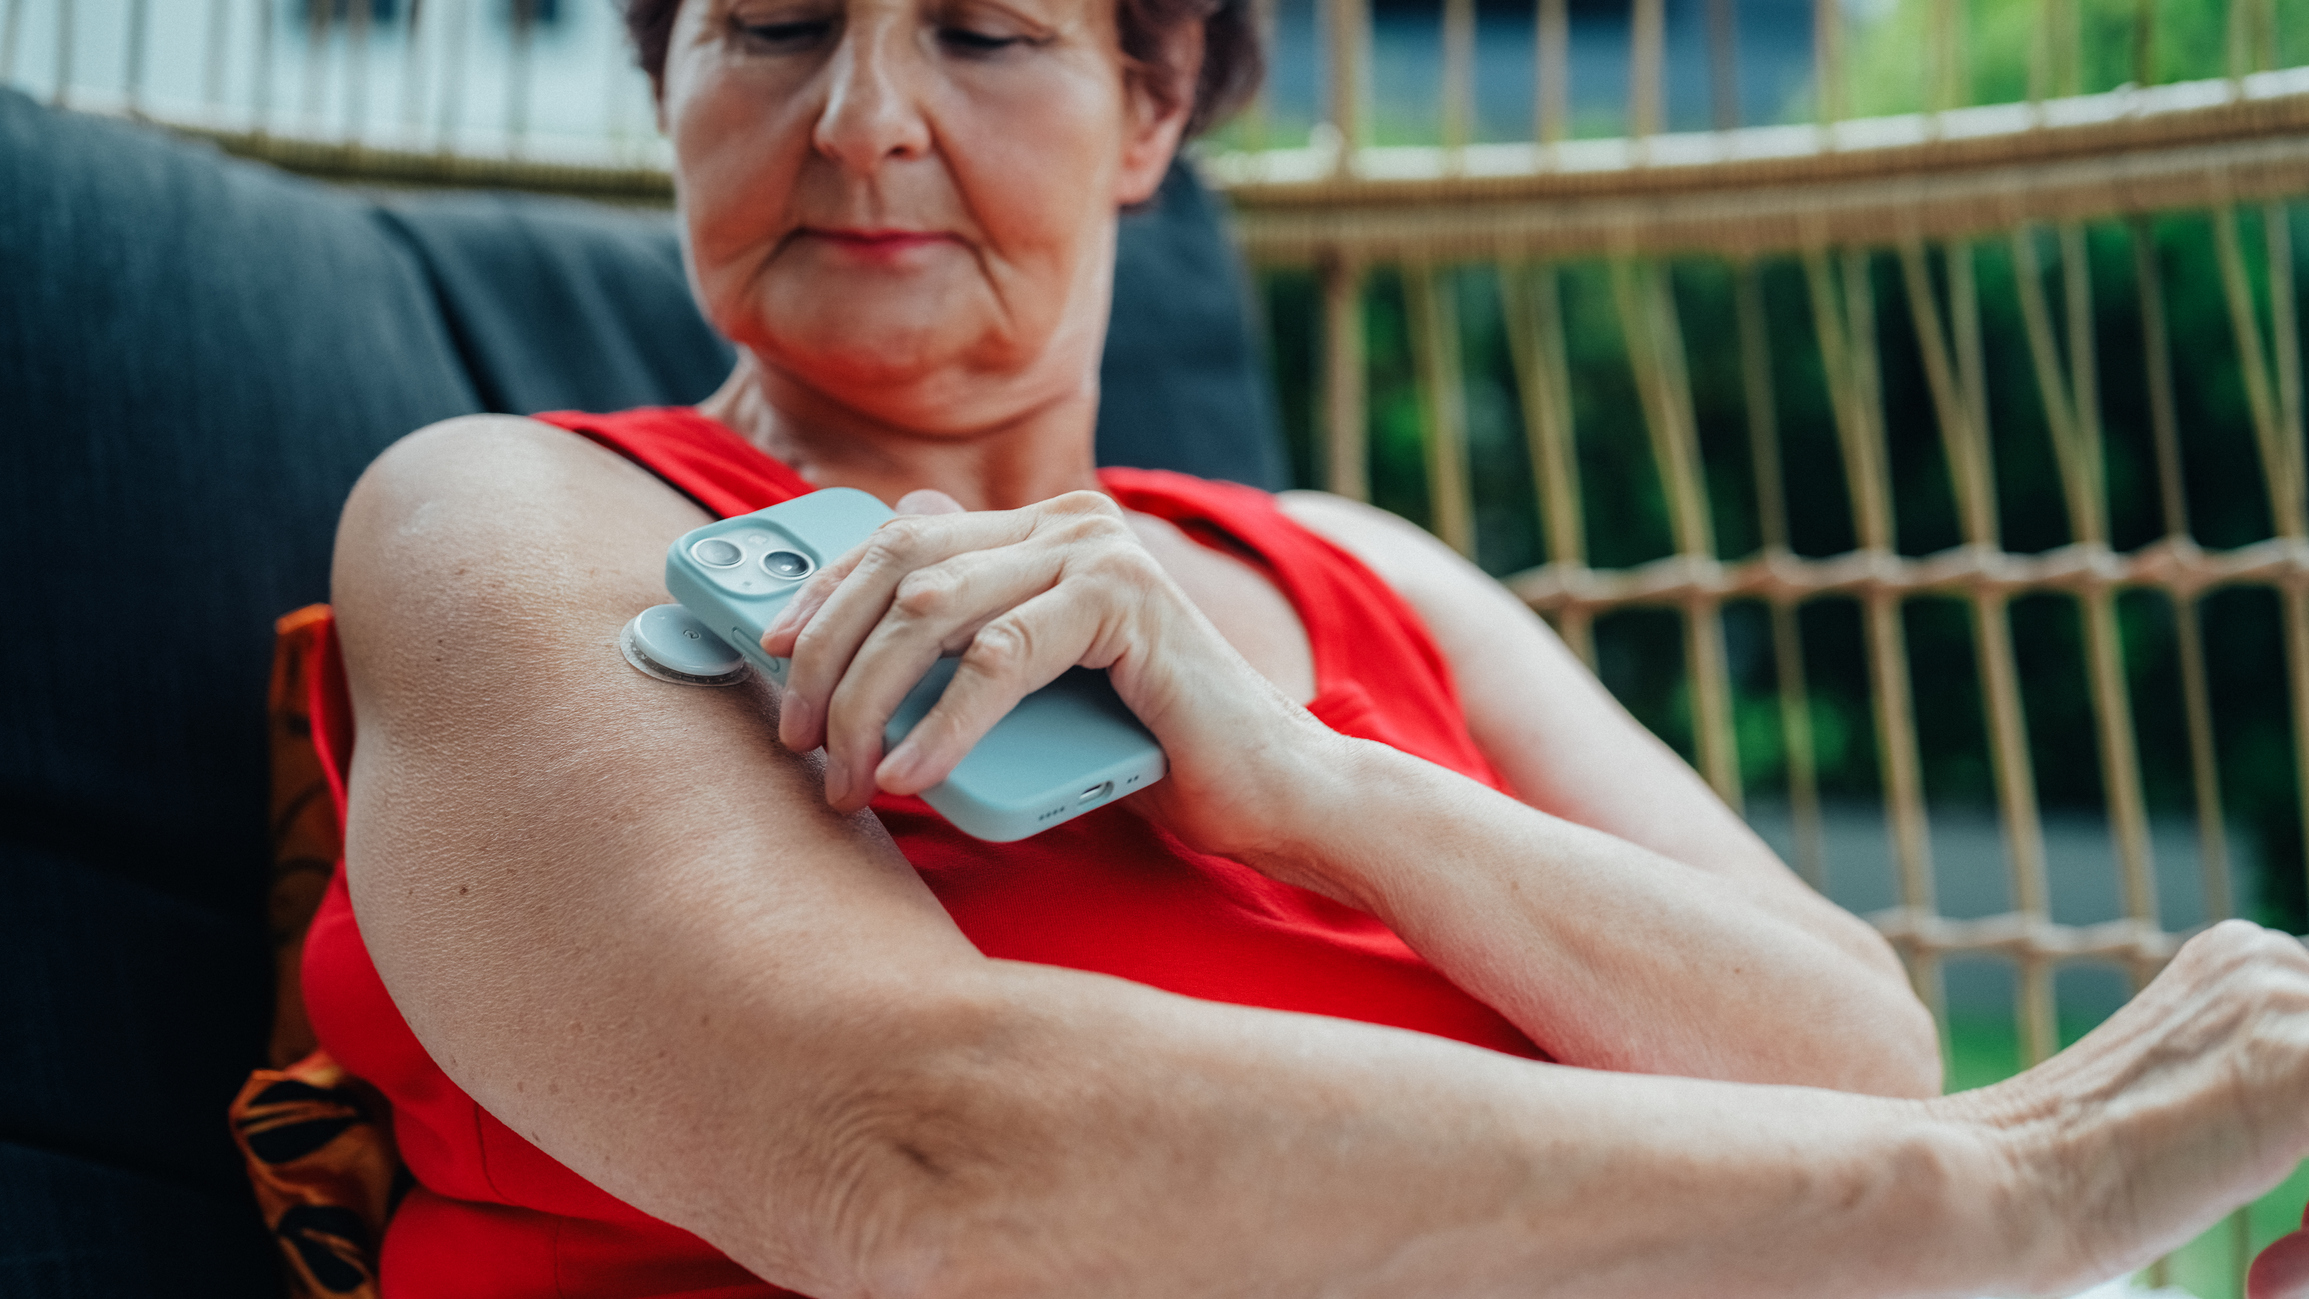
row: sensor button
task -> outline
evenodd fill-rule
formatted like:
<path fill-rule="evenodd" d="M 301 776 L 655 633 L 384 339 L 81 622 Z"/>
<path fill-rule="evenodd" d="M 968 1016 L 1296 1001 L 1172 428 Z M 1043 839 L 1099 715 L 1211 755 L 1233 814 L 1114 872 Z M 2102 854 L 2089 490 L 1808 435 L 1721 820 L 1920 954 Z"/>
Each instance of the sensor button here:
<path fill-rule="evenodd" d="M 619 649 L 630 665 L 647 675 L 677 684 L 730 685 L 746 679 L 750 666 L 732 646 L 717 636 L 679 604 L 665 604 L 645 610 L 626 625 L 619 635 Z"/>

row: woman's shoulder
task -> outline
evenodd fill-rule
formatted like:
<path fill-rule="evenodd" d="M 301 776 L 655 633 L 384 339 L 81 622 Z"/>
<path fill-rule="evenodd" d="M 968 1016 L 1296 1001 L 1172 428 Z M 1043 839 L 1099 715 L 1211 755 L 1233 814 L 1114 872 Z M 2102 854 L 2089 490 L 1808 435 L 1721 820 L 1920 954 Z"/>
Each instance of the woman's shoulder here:
<path fill-rule="evenodd" d="M 365 528 L 385 527 L 424 543 L 450 544 L 462 536 L 482 537 L 513 529 L 550 531 L 577 524 L 605 506 L 630 509 L 639 501 L 660 500 L 669 510 L 692 508 L 651 475 L 612 449 L 543 420 L 478 413 L 437 422 L 402 437 L 377 457 L 354 484 L 341 520 L 337 547 L 341 561 L 348 541 L 363 539 Z"/>
<path fill-rule="evenodd" d="M 1301 490 L 1283 492 L 1276 499 L 1284 516 L 1358 560 L 1415 612 L 1455 671 L 1465 673 L 1475 657 L 1497 652 L 1497 647 L 1529 633 L 1534 620 L 1529 609 L 1507 587 L 1418 525 L 1377 507 L 1329 493 Z"/>
<path fill-rule="evenodd" d="M 1418 605 L 1418 596 L 1473 579 L 1490 585 L 1490 579 L 1435 537 L 1404 518 L 1371 505 L 1331 493 L 1309 490 L 1290 490 L 1275 496 L 1276 506 L 1285 517 L 1355 557 L 1404 598 Z"/>
<path fill-rule="evenodd" d="M 391 503 L 414 491 L 428 502 L 463 502 L 541 494 L 560 475 L 618 459 L 586 439 L 536 419 L 499 413 L 456 416 L 418 429 L 393 442 L 363 471 L 348 500 L 348 519 L 353 518 L 353 506 L 375 498 Z"/>
<path fill-rule="evenodd" d="M 472 414 L 452 417 L 415 430 L 390 445 L 368 466 L 354 492 L 423 482 L 482 490 L 514 490 L 539 484 L 522 477 L 502 477 L 492 471 L 614 463 L 622 459 L 588 437 L 574 436 L 568 428 L 542 419 L 504 414 Z"/>
<path fill-rule="evenodd" d="M 338 621 L 356 675 L 430 639 L 470 646 L 474 653 L 520 655 L 522 646 L 508 634 L 544 621 L 619 617 L 663 599 L 660 566 L 667 541 L 706 520 L 702 510 L 617 453 L 540 421 L 507 416 L 466 416 L 427 426 L 393 444 L 366 470 L 347 499 L 339 524 L 330 585 Z"/>

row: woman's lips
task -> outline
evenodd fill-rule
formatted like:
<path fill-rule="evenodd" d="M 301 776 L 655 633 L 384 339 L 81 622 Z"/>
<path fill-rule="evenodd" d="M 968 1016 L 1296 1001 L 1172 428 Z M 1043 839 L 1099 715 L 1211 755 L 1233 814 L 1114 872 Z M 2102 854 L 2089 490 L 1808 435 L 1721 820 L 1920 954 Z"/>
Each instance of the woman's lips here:
<path fill-rule="evenodd" d="M 908 230 L 872 230 L 809 228 L 803 232 L 853 256 L 869 261 L 892 262 L 933 246 L 955 242 L 954 237 L 946 233 Z"/>

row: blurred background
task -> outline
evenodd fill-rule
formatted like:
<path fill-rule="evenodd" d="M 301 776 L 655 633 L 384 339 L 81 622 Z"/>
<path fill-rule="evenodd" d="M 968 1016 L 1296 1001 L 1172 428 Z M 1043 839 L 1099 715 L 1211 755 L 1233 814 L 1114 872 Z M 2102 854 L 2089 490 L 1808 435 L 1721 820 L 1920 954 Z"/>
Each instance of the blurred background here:
<path fill-rule="evenodd" d="M 110 109 L 134 104 L 161 117 L 270 124 L 277 130 L 490 149 L 520 135 L 542 149 L 599 147 L 610 156 L 656 158 L 646 82 L 634 73 L 612 0 L 106 0 L 8 0 L 0 31 L 0 77 L 33 93 Z M 1729 94 L 1744 122 L 1776 121 L 1809 110 L 1813 9 L 1802 0 L 1670 0 L 1668 124 L 1682 130 L 1714 125 L 1716 96 Z M 1378 143 L 1416 143 L 1439 137 L 1442 36 L 1439 3 L 1384 0 L 1371 13 L 1371 92 Z M 1300 145 L 1326 113 L 1325 22 L 1316 0 L 1278 0 L 1272 10 L 1268 92 L 1260 107 L 1218 138 L 1234 148 Z M 1536 26 L 1532 6 L 1483 0 L 1475 7 L 1476 86 L 1474 139 L 1517 140 L 1531 136 Z M 1569 8 L 1572 110 L 1581 134 L 1619 134 L 1629 99 L 1630 11 L 1624 0 L 1576 0 Z M 1710 81 L 1710 3 L 1736 46 L 1728 87 Z"/>

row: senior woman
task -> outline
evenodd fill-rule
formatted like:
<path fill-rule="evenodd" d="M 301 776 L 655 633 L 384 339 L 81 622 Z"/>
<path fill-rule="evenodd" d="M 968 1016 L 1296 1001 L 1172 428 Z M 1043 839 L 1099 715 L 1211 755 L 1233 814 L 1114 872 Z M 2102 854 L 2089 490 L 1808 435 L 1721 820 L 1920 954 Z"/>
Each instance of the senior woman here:
<path fill-rule="evenodd" d="M 693 285 L 742 358 L 726 386 L 698 410 L 458 421 L 399 443 L 359 483 L 340 531 L 334 593 L 359 742 L 350 777 L 347 866 L 307 945 L 306 993 L 325 1046 L 393 1101 L 397 1140 L 417 1180 L 387 1233 L 381 1278 L 387 1295 L 852 1295 L 1519 1294 L 1881 1296 L 2054 1290 L 2135 1265 L 2276 1180 L 2309 1146 L 2309 962 L 2292 942 L 2235 925 L 2197 939 L 2150 990 L 2069 1055 L 2004 1087 L 1940 1101 L 1933 1030 L 1880 939 L 1803 887 L 1510 596 L 1412 528 L 1339 500 L 1092 468 L 1092 430 L 1117 212 L 1151 195 L 1179 142 L 1256 75 L 1243 13 L 1190 0 L 632 0 L 627 10 L 671 140 Z M 623 621 L 658 601 L 665 543 L 701 522 L 832 484 L 864 488 L 910 513 L 816 579 L 764 643 L 795 664 L 786 689 L 688 690 L 633 673 L 612 646 Z M 916 800 L 1014 700 L 1074 663 L 1104 669 L 1171 758 L 1164 783 L 1018 846 L 963 840 Z M 904 744 L 880 752 L 881 719 L 940 652 L 962 655 L 954 687 Z"/>

